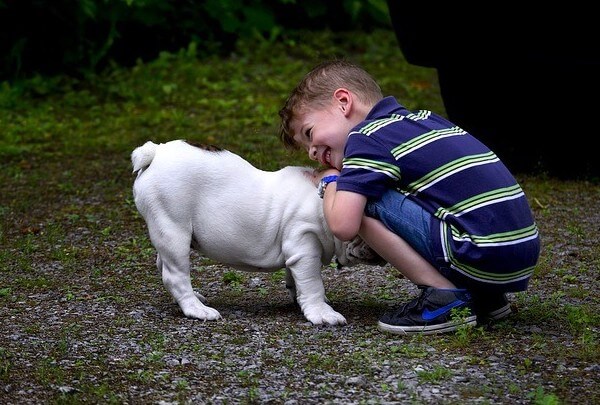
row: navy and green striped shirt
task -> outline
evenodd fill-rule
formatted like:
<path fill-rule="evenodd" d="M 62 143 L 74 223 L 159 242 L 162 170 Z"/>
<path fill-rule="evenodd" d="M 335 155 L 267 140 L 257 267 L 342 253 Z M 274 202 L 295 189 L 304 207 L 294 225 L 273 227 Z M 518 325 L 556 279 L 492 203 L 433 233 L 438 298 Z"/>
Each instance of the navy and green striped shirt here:
<path fill-rule="evenodd" d="M 441 267 L 450 267 L 474 282 L 499 287 L 506 291 L 521 291 L 526 289 L 540 253 L 540 241 L 538 231 L 526 196 L 514 177 L 494 153 L 474 137 L 440 116 L 428 111 L 410 112 L 392 97 L 386 97 L 373 108 L 365 120 L 349 133 L 341 172 L 336 189 L 359 193 L 375 200 L 390 188 L 398 189 L 440 221 L 432 221 L 432 248 Z"/>

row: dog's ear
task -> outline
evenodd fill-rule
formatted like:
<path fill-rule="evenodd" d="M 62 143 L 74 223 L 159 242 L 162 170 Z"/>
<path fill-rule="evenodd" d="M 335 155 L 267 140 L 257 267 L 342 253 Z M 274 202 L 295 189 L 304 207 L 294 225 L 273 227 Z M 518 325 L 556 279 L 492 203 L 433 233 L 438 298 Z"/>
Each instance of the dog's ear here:
<path fill-rule="evenodd" d="M 309 168 L 306 169 L 308 170 L 304 170 L 303 173 L 306 178 L 310 180 L 313 184 L 316 183 L 317 173 L 318 175 L 317 171 Z"/>
<path fill-rule="evenodd" d="M 357 236 L 347 244 L 346 249 L 346 256 L 350 262 L 356 262 L 365 264 L 382 266 L 388 263 L 371 248 L 367 244 L 363 239 Z"/>

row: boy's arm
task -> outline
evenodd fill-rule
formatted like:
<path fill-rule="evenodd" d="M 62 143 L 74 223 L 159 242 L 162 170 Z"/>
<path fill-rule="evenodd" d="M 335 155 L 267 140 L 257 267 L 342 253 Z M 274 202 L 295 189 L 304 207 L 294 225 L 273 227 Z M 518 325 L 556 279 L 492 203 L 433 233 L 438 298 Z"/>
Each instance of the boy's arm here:
<path fill-rule="evenodd" d="M 351 240 L 358 235 L 365 209 L 367 198 L 360 194 L 347 191 L 343 191 L 337 192 L 337 183 L 334 181 L 329 183 L 325 189 L 323 200 L 323 208 L 326 221 L 333 234 L 339 239 L 344 241 Z M 323 170 L 315 170 L 313 181 L 317 187 L 323 177 L 334 175 L 339 175 L 339 171 L 334 168 L 330 168 Z"/>
<path fill-rule="evenodd" d="M 365 209 L 367 198 L 360 194 L 348 191 L 341 191 L 337 192 L 337 182 L 332 182 L 327 187 L 324 194 L 323 203 L 324 214 L 328 225 L 334 235 L 339 239 L 345 241 L 353 239 L 359 232 Z"/>

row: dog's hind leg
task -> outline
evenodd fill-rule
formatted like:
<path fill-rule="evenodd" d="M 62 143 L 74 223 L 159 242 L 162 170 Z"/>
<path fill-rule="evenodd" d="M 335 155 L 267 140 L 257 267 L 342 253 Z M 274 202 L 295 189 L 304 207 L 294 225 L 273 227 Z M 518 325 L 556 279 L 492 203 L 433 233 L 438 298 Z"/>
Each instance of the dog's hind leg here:
<path fill-rule="evenodd" d="M 159 254 L 157 253 L 156 265 L 158 270 L 159 274 L 162 278 L 162 274 L 163 264 Z M 202 295 L 196 291 L 194 291 L 195 296 L 204 304 L 207 304 L 208 300 Z M 176 298 L 172 297 L 174 303 L 178 304 Z"/>
<path fill-rule="evenodd" d="M 191 232 L 172 222 L 164 219 L 161 224 L 157 224 L 150 220 L 148 226 L 151 240 L 158 253 L 157 258 L 157 266 L 162 277 L 163 284 L 177 303 L 186 317 L 207 320 L 213 320 L 221 318 L 218 311 L 203 304 L 192 288 L 190 272 L 190 250 Z"/>

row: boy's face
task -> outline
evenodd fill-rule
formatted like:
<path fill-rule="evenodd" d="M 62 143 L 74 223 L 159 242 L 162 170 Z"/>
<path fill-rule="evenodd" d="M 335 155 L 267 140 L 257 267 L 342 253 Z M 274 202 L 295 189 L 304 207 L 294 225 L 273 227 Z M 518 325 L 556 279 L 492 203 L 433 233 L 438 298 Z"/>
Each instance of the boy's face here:
<path fill-rule="evenodd" d="M 323 109 L 311 110 L 299 115 L 293 122 L 291 126 L 294 135 L 293 137 L 296 142 L 307 151 L 310 159 L 317 161 L 322 165 L 328 167 L 333 167 L 341 171 L 344 154 L 344 149 L 349 131 L 358 123 L 353 123 L 348 117 L 343 108 L 338 103 L 333 103 L 328 107 Z"/>

